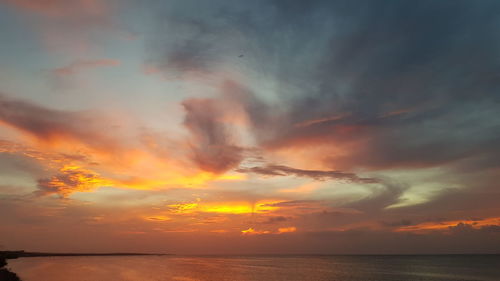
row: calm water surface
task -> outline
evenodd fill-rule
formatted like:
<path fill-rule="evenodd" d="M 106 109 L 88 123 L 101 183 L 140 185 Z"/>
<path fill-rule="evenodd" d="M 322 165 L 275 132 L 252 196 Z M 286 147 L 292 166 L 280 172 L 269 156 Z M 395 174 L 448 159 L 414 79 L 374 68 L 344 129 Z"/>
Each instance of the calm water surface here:
<path fill-rule="evenodd" d="M 221 256 L 214 257 L 182 256 L 130 256 L 108 257 L 52 257 L 22 258 L 15 260 L 9 260 L 9 267 L 25 281 L 147 281 L 165 281 L 169 280 L 186 281 L 200 280 L 205 281 L 319 281 L 327 280 L 337 281 L 440 281 L 477 280 L 500 281 L 500 255 L 481 256 L 472 255 L 470 256 L 284 256 L 280 257 L 262 256 L 251 257 Z"/>

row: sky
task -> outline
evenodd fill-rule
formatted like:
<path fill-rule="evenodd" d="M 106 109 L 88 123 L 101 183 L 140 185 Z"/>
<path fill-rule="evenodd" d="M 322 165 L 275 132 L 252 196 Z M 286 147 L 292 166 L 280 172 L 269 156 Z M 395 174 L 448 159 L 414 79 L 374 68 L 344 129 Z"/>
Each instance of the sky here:
<path fill-rule="evenodd" d="M 500 253 L 500 1 L 423 0 L 297 1 L 290 0 L 220 1 L 170 0 L 166 1 L 96 0 L 0 0 L 0 249 L 59 252 L 138 252 L 191 254 L 381 254 Z"/>

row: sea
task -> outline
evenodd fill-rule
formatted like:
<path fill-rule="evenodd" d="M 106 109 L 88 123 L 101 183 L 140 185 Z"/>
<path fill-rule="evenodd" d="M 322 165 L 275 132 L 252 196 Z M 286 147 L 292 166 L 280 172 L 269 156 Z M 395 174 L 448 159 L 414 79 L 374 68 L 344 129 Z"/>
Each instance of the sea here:
<path fill-rule="evenodd" d="M 115 256 L 63 257 L 30 257 L 8 260 L 8 267 L 24 281 L 165 281 L 169 280 L 182 281 L 322 281 L 447 281 L 477 280 L 500 281 L 500 255 L 467 255 L 411 256 L 378 256 L 374 255 L 364 256 L 182 256 L 172 255 L 170 256 Z"/>

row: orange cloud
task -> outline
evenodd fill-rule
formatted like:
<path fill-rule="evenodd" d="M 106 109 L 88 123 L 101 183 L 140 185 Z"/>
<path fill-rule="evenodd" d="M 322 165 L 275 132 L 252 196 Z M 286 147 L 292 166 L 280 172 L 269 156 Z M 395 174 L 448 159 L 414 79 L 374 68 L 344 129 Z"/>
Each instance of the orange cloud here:
<path fill-rule="evenodd" d="M 240 232 L 244 235 L 256 235 L 265 234 L 269 234 L 272 232 L 265 230 L 256 230 L 253 228 L 249 228 L 245 230 L 243 230 Z"/>
<path fill-rule="evenodd" d="M 145 219 L 151 221 L 155 221 L 160 222 L 167 221 L 171 220 L 171 218 L 167 216 L 159 215 L 155 216 L 146 217 Z"/>
<path fill-rule="evenodd" d="M 68 139 L 68 142 L 52 142 L 49 148 L 44 145 L 33 147 L 6 141 L 0 141 L 0 153 L 7 153 L 22 156 L 36 161 L 50 172 L 54 172 L 53 176 L 38 180 L 38 187 L 41 191 L 40 194 L 58 194 L 65 197 L 74 192 L 89 192 L 104 186 L 143 190 L 155 190 L 171 188 L 199 188 L 212 181 L 237 181 L 245 179 L 245 175 L 237 174 L 226 174 L 218 175 L 193 169 L 179 159 L 166 159 L 145 150 L 138 150 L 134 148 L 122 147 L 116 147 L 114 152 L 99 148 L 89 147 L 82 143 Z M 72 144 L 71 148 L 79 154 L 67 154 L 73 150 L 67 148 L 68 144 Z"/>
<path fill-rule="evenodd" d="M 458 220 L 438 222 L 429 222 L 421 223 L 416 225 L 404 226 L 400 227 L 395 230 L 397 232 L 418 232 L 439 231 L 448 230 L 461 224 L 465 224 L 477 229 L 486 226 L 492 226 L 490 225 L 500 226 L 500 217 L 492 217 L 492 218 L 472 220 Z"/>
<path fill-rule="evenodd" d="M 187 155 L 188 146 L 180 142 L 167 140 L 169 149 L 144 143 L 130 143 L 124 140 L 138 137 L 117 129 L 106 127 L 111 121 L 97 114 L 90 115 L 83 113 L 48 109 L 25 101 L 0 96 L 0 125 L 12 131 L 18 132 L 20 136 L 17 143 L 6 141 L 0 144 L 0 152 L 22 155 L 35 160 L 55 174 L 51 177 L 40 179 L 38 185 L 44 195 L 56 193 L 66 197 L 73 192 L 92 191 L 102 186 L 148 190 L 154 190 L 170 188 L 199 188 L 212 181 L 238 181 L 246 178 L 245 174 L 233 173 L 215 173 L 208 171 L 203 171 L 192 165 Z M 67 167 L 78 167 L 71 170 Z"/>
<path fill-rule="evenodd" d="M 74 192 L 85 192 L 92 191 L 99 187 L 104 186 L 111 185 L 111 182 L 101 177 L 95 172 L 76 166 L 65 166 L 58 171 L 61 173 L 46 179 L 39 179 L 38 184 L 41 194 L 58 194 L 63 197 L 65 197 Z"/>
<path fill-rule="evenodd" d="M 278 233 L 285 233 L 296 232 L 297 228 L 292 226 L 293 227 L 288 227 L 280 228 L 278 229 Z"/>
<path fill-rule="evenodd" d="M 296 232 L 297 228 L 295 227 L 291 227 L 279 228 L 278 231 L 274 232 L 267 230 L 257 230 L 251 227 L 249 228 L 241 231 L 242 236 L 243 235 L 253 235 L 272 234 L 280 234 L 287 233 Z"/>
<path fill-rule="evenodd" d="M 197 209 L 198 205 L 197 203 L 187 203 L 183 204 L 174 204 L 168 205 L 168 206 L 173 213 L 180 213 L 180 214 L 193 212 L 193 211 Z"/>

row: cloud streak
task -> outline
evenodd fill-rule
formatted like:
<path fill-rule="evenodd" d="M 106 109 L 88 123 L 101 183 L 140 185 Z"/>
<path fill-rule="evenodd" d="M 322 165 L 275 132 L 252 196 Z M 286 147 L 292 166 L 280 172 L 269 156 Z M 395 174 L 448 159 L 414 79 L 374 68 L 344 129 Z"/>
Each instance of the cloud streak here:
<path fill-rule="evenodd" d="M 106 67 L 119 66 L 121 62 L 119 60 L 111 59 L 98 59 L 94 60 L 77 60 L 66 66 L 54 69 L 53 72 L 58 75 L 66 76 L 69 75 L 73 75 L 85 70 L 102 67 Z"/>
<path fill-rule="evenodd" d="M 50 109 L 40 106 L 25 100 L 16 99 L 1 95 L 0 98 L 0 120 L 3 124 L 17 129 L 41 141 L 49 143 L 64 139 L 87 143 L 97 147 L 103 147 L 109 144 L 111 140 L 102 134 L 98 128 L 97 118 L 93 117 L 82 112 L 73 112 L 60 110 Z"/>
<path fill-rule="evenodd" d="M 360 177 L 353 173 L 349 173 L 338 171 L 307 170 L 294 168 L 282 165 L 268 165 L 260 167 L 241 168 L 237 169 L 238 172 L 247 173 L 254 173 L 266 176 L 289 176 L 304 177 L 322 181 L 327 180 L 340 180 L 359 183 L 380 183 L 380 180 L 374 178 L 370 178 Z"/>

